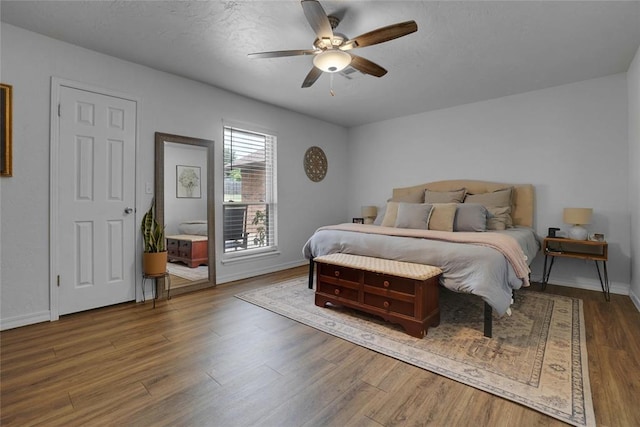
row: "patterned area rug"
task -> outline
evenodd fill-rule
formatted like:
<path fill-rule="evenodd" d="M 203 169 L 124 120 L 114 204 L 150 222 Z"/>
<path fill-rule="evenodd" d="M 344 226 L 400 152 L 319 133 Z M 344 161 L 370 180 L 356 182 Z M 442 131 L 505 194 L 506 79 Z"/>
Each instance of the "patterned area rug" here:
<path fill-rule="evenodd" d="M 405 334 L 401 327 L 385 322 L 377 317 L 340 307 L 321 308 L 314 305 L 314 291 L 308 289 L 306 276 L 237 295 L 241 299 L 356 344 L 526 406 L 573 425 L 596 425 L 590 389 L 583 315 L 582 300 L 529 291 L 517 291 L 512 315 L 493 319 L 493 339 L 483 337 L 483 301 L 478 297 L 466 294 L 459 294 L 440 288 L 441 321 L 439 326 L 430 328 L 424 339 L 418 339 Z"/>
<path fill-rule="evenodd" d="M 208 266 L 200 266 L 192 268 L 180 263 L 167 262 L 167 269 L 170 274 L 190 280 L 194 281 L 208 278 Z"/>

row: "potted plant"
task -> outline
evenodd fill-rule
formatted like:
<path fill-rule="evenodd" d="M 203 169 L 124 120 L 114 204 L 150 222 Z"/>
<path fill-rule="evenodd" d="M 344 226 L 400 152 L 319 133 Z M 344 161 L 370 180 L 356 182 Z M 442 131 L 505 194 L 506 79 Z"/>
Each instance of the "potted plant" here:
<path fill-rule="evenodd" d="M 254 239 L 254 245 L 261 247 L 265 245 L 266 235 L 266 222 L 267 218 L 265 213 L 261 210 L 257 210 L 252 221 L 252 225 L 256 225 L 256 236 Z"/>
<path fill-rule="evenodd" d="M 164 227 L 158 223 L 154 215 L 154 202 L 152 201 L 150 209 L 145 214 L 142 219 L 141 230 L 143 237 L 144 250 L 143 257 L 143 273 L 146 275 L 157 275 L 166 273 L 167 253 L 165 246 L 165 240 Z"/>

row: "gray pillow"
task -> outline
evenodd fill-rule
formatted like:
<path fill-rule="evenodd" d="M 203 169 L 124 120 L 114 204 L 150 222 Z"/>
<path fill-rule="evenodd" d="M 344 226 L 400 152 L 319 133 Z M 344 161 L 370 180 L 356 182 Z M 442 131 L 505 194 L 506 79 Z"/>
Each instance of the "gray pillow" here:
<path fill-rule="evenodd" d="M 484 205 L 477 203 L 463 203 L 457 205 L 456 213 L 454 218 L 453 229 L 455 231 L 460 231 L 479 232 L 486 231 L 489 214 Z"/>
<path fill-rule="evenodd" d="M 404 203 L 402 202 L 398 204 L 398 210 L 395 225 L 398 228 L 423 229 L 428 229 L 428 225 L 433 207 L 431 204 L 426 204 Z"/>

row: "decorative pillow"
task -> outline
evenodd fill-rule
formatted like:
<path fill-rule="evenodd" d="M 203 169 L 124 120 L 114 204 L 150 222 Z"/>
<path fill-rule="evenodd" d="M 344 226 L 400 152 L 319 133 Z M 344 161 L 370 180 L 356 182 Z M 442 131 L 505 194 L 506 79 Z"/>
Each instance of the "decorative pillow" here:
<path fill-rule="evenodd" d="M 488 212 L 484 205 L 476 203 L 463 203 L 457 205 L 457 207 L 453 225 L 453 231 L 484 232 L 487 228 Z"/>
<path fill-rule="evenodd" d="M 423 203 L 423 198 L 424 194 L 421 192 L 412 192 L 414 193 L 410 193 L 398 195 L 389 200 L 396 202 L 400 202 L 418 204 Z"/>
<path fill-rule="evenodd" d="M 428 227 L 429 221 L 433 207 L 431 204 L 426 204 L 404 203 L 400 202 L 398 206 L 397 213 L 397 218 L 394 226 L 398 228 L 423 229 L 427 229 Z"/>
<path fill-rule="evenodd" d="M 434 203 L 430 219 L 428 225 L 428 230 L 450 231 L 454 231 L 454 220 L 456 213 L 457 203 Z"/>
<path fill-rule="evenodd" d="M 484 205 L 493 216 L 494 217 L 488 219 L 487 228 L 489 230 L 502 230 L 506 228 L 512 227 L 511 209 L 513 188 L 511 187 L 489 193 L 473 194 L 466 195 L 465 203 L 478 203 Z M 493 209 L 495 208 L 509 208 L 507 209 Z"/>
<path fill-rule="evenodd" d="M 424 197 L 424 203 L 462 203 L 465 198 L 466 191 L 465 187 L 461 189 L 452 191 L 443 191 L 445 192 L 437 191 L 425 190 Z"/>
<path fill-rule="evenodd" d="M 394 227 L 396 222 L 397 215 L 399 202 L 388 201 L 386 207 L 384 216 L 382 221 L 380 225 L 387 227 Z"/>
<path fill-rule="evenodd" d="M 387 206 L 386 205 L 379 207 L 377 207 L 377 214 L 376 218 L 373 223 L 373 225 L 381 225 L 383 220 L 386 213 Z"/>
<path fill-rule="evenodd" d="M 492 230 L 504 230 L 508 228 L 512 227 L 511 214 L 511 207 L 507 206 L 505 207 L 487 207 L 489 214 L 487 218 L 487 229 Z"/>

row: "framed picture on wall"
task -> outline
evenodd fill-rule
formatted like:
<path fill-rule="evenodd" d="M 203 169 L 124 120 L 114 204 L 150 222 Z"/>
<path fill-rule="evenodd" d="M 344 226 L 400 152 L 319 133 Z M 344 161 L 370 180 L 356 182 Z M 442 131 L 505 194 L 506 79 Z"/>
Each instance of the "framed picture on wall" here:
<path fill-rule="evenodd" d="M 201 168 L 196 166 L 192 166 L 176 165 L 176 198 L 201 198 Z"/>
<path fill-rule="evenodd" d="M 12 86 L 4 84 L 0 84 L 0 176 L 12 176 Z"/>

